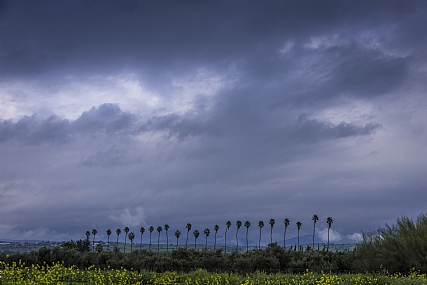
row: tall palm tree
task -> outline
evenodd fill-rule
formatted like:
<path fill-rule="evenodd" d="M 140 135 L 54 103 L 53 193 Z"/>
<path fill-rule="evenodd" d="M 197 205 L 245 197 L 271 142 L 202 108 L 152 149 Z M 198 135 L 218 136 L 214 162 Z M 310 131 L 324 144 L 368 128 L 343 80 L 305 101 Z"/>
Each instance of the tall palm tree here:
<path fill-rule="evenodd" d="M 259 221 L 258 223 L 259 229 L 260 227 L 259 242 L 259 248 L 260 250 L 261 236 L 261 230 L 264 226 L 264 222 L 263 221 Z"/>
<path fill-rule="evenodd" d="M 249 221 L 246 221 L 244 225 L 246 228 L 246 239 L 247 251 L 248 253 L 248 230 L 251 224 Z"/>
<path fill-rule="evenodd" d="M 128 234 L 130 230 L 128 227 L 125 227 L 124 229 L 125 235 L 124 248 L 124 252 L 125 254 L 126 245 L 126 241 Z"/>
<path fill-rule="evenodd" d="M 327 220 L 326 221 L 328 225 L 328 244 L 327 251 L 329 251 L 329 233 L 331 226 L 333 222 L 333 221 L 332 217 L 327 217 Z"/>
<path fill-rule="evenodd" d="M 135 239 L 135 234 L 132 232 L 130 232 L 128 238 L 129 236 L 129 239 L 131 243 L 131 247 L 130 252 L 132 252 L 132 248 L 134 237 Z"/>
<path fill-rule="evenodd" d="M 90 235 L 92 234 L 88 231 L 86 231 L 86 235 L 88 242 L 90 239 Z"/>
<path fill-rule="evenodd" d="M 274 219 L 270 219 L 269 223 L 271 227 L 270 234 L 270 243 L 272 243 L 272 233 L 275 222 L 275 221 Z"/>
<path fill-rule="evenodd" d="M 121 235 L 121 230 L 119 229 L 117 229 L 116 232 L 117 237 L 116 246 L 118 249 L 118 243 L 120 233 Z"/>
<path fill-rule="evenodd" d="M 178 229 L 175 233 L 175 237 L 177 238 L 176 249 L 178 249 L 178 242 L 181 235 L 181 233 Z"/>
<path fill-rule="evenodd" d="M 302 223 L 298 221 L 296 224 L 298 229 L 298 251 L 299 249 L 300 241 L 299 236 L 300 238 L 300 229 L 302 225 Z"/>
<path fill-rule="evenodd" d="M 204 233 L 206 237 L 205 246 L 205 251 L 207 251 L 207 239 L 210 234 L 210 229 L 209 228 L 205 228 Z"/>
<path fill-rule="evenodd" d="M 143 227 L 141 227 L 140 230 L 141 235 L 139 236 L 141 237 L 140 242 L 140 251 L 142 248 L 142 237 L 145 231 L 145 228 Z"/>
<path fill-rule="evenodd" d="M 159 247 L 160 233 L 162 231 L 162 227 L 160 226 L 157 227 L 158 235 L 158 253 L 159 251 Z"/>
<path fill-rule="evenodd" d="M 312 219 L 314 223 L 313 236 L 312 244 L 312 248 L 314 251 L 314 246 L 315 232 L 315 228 L 316 224 L 319 219 L 317 215 L 316 214 L 312 216 Z"/>
<path fill-rule="evenodd" d="M 285 218 L 283 224 L 284 222 L 284 247 L 286 250 L 286 235 L 287 227 L 289 226 L 290 222 L 291 221 L 287 218 Z"/>
<path fill-rule="evenodd" d="M 109 228 L 106 232 L 107 234 L 108 241 L 107 245 L 108 243 L 107 247 L 107 251 L 109 251 L 110 237 L 110 236 L 112 232 Z"/>
<path fill-rule="evenodd" d="M 232 221 L 227 221 L 226 224 L 225 239 L 225 251 L 224 251 L 226 254 L 227 250 L 227 244 L 226 246 L 227 238 L 227 233 L 232 223 L 230 222 Z"/>
<path fill-rule="evenodd" d="M 168 251 L 168 235 L 169 225 L 167 224 L 165 224 L 164 227 L 166 234 L 167 241 L 166 245 L 167 253 Z"/>
<path fill-rule="evenodd" d="M 149 251 L 151 251 L 151 247 L 152 241 L 151 243 L 152 239 L 152 232 L 154 231 L 154 227 L 152 226 L 150 226 L 149 229 L 150 234 L 149 247 Z"/>
<path fill-rule="evenodd" d="M 187 231 L 186 244 L 186 250 L 188 247 L 188 237 L 189 231 L 190 231 L 192 227 L 191 223 L 187 223 L 186 227 Z"/>
<path fill-rule="evenodd" d="M 196 229 L 193 233 L 193 234 L 195 238 L 195 250 L 196 248 L 196 243 L 198 236 L 199 238 L 200 232 L 197 230 Z"/>
<path fill-rule="evenodd" d="M 238 251 L 238 232 L 241 226 L 242 226 L 242 223 L 239 219 L 236 223 L 237 228 L 236 233 L 236 251 Z"/>
<path fill-rule="evenodd" d="M 217 233 L 219 229 L 219 225 L 216 224 L 214 227 L 215 235 L 214 248 L 214 252 L 216 249 L 216 239 Z"/>
<path fill-rule="evenodd" d="M 97 230 L 95 229 L 92 230 L 93 238 L 93 251 L 95 251 L 95 249 L 94 245 L 95 239 L 97 232 Z"/>

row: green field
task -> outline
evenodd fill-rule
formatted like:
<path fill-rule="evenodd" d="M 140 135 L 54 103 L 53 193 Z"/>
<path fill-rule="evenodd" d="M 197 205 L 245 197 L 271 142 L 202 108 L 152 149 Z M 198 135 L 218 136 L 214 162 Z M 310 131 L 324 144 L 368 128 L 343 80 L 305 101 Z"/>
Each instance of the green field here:
<path fill-rule="evenodd" d="M 393 285 L 404 284 L 423 285 L 427 284 L 427 278 L 425 274 L 421 274 L 413 271 L 405 276 L 399 274 L 391 275 L 385 271 L 375 274 L 333 274 L 323 273 L 319 274 L 313 273 L 307 271 L 303 274 L 268 274 L 257 272 L 245 276 L 231 273 L 212 273 L 202 270 L 197 270 L 191 273 L 183 274 L 172 272 L 159 273 L 121 269 L 117 270 L 107 269 L 102 269 L 91 267 L 85 270 L 81 270 L 75 267 L 64 267 L 61 263 L 28 266 L 22 263 L 16 263 L 8 264 L 0 261 L 0 284 L 18 284 L 22 285 L 39 284 L 53 284 L 60 285 L 73 284 L 77 285 L 90 284 L 106 285 L 121 284 L 151 284 L 155 285 L 167 284 L 200 285 L 205 284 L 228 285 L 239 284 L 288 285 L 305 284 L 332 285 L 355 284 L 353 285 L 375 284 L 386 284 Z"/>

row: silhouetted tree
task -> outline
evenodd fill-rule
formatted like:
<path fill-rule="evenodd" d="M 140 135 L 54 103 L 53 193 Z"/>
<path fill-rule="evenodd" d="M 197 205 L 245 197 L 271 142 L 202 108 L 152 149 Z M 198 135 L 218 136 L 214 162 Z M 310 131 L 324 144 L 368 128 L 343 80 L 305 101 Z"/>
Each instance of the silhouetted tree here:
<path fill-rule="evenodd" d="M 329 234 L 331 226 L 333 222 L 333 221 L 332 217 L 327 217 L 327 220 L 326 221 L 328 225 L 328 242 L 327 251 L 329 251 Z"/>
<path fill-rule="evenodd" d="M 106 232 L 108 241 L 107 244 L 107 251 L 109 251 L 110 237 L 110 236 L 112 233 L 112 232 L 109 228 Z"/>
<path fill-rule="evenodd" d="M 271 227 L 270 234 L 270 243 L 272 243 L 272 233 L 275 222 L 275 221 L 274 219 L 270 219 L 269 223 Z"/>
<path fill-rule="evenodd" d="M 226 253 L 227 251 L 227 243 L 226 245 L 227 239 L 227 233 L 232 223 L 230 222 L 232 221 L 227 221 L 226 224 L 225 239 L 224 238 L 225 246 L 224 252 Z"/>
<path fill-rule="evenodd" d="M 196 243 L 198 236 L 199 238 L 200 232 L 197 230 L 196 229 L 193 233 L 193 234 L 195 238 L 195 250 L 196 248 Z"/>
<path fill-rule="evenodd" d="M 175 236 L 177 240 L 176 247 L 177 250 L 178 248 L 178 242 L 181 235 L 181 233 L 178 229 L 175 233 Z"/>
<path fill-rule="evenodd" d="M 259 242 L 259 248 L 260 250 L 261 236 L 261 231 L 264 226 L 264 222 L 263 221 L 259 221 L 258 223 L 259 229 L 260 227 Z"/>
<path fill-rule="evenodd" d="M 244 225 L 246 229 L 246 239 L 247 251 L 248 253 L 248 230 L 251 224 L 249 221 L 246 221 Z"/>
<path fill-rule="evenodd" d="M 135 234 L 132 232 L 130 232 L 128 237 L 129 237 L 130 242 L 131 240 L 131 250 L 130 250 L 132 253 L 132 248 L 134 237 L 135 239 Z"/>
<path fill-rule="evenodd" d="M 207 239 L 210 234 L 210 229 L 209 228 L 205 228 L 204 233 L 206 237 L 205 247 L 205 251 L 207 251 Z"/>
<path fill-rule="evenodd" d="M 154 231 L 154 227 L 152 226 L 149 227 L 150 236 L 149 247 L 149 251 L 151 251 L 152 237 L 152 232 Z"/>
<path fill-rule="evenodd" d="M 300 238 L 299 240 L 300 234 L 300 229 L 302 225 L 302 223 L 298 221 L 296 224 L 298 229 L 298 250 L 300 250 Z"/>
<path fill-rule="evenodd" d="M 187 231 L 186 244 L 186 250 L 188 247 L 188 235 L 192 227 L 191 223 L 187 223 L 186 227 Z"/>
<path fill-rule="evenodd" d="M 214 252 L 216 249 L 216 239 L 217 233 L 219 229 L 219 225 L 215 225 L 214 227 L 215 235 L 214 248 Z"/>
<path fill-rule="evenodd" d="M 284 247 L 286 250 L 286 235 L 287 227 L 289 226 L 290 222 L 290 220 L 286 218 L 284 220 Z"/>
<path fill-rule="evenodd" d="M 164 227 L 166 235 L 167 240 L 166 243 L 166 249 L 168 253 L 168 235 L 169 225 L 167 224 L 165 224 Z"/>
<path fill-rule="evenodd" d="M 314 249 L 315 233 L 315 228 L 316 224 L 319 219 L 317 215 L 316 214 L 312 216 L 312 219 L 314 223 L 313 234 L 312 245 L 313 251 Z"/>
<path fill-rule="evenodd" d="M 140 238 L 140 250 L 142 250 L 142 238 L 145 231 L 145 229 L 146 228 L 142 227 L 140 229 L 140 235 L 141 233 Z"/>
<path fill-rule="evenodd" d="M 239 219 L 236 223 L 237 228 L 236 233 L 236 251 L 238 251 L 238 232 L 241 226 L 242 226 L 242 223 Z"/>
<path fill-rule="evenodd" d="M 126 247 L 126 241 L 128 234 L 130 230 L 128 227 L 125 227 L 124 230 L 125 234 L 124 247 L 124 254 L 126 251 L 125 252 Z"/>
<path fill-rule="evenodd" d="M 121 235 L 121 230 L 120 229 L 116 229 L 116 233 L 117 237 L 116 246 L 118 249 L 118 243 L 120 233 Z"/>
<path fill-rule="evenodd" d="M 93 238 L 93 251 L 95 251 L 95 246 L 94 245 L 95 239 L 97 232 L 97 230 L 95 229 L 92 230 Z"/>
<path fill-rule="evenodd" d="M 158 235 L 158 253 L 159 251 L 159 247 L 160 235 L 161 230 L 162 232 L 162 227 L 160 226 L 157 227 Z"/>

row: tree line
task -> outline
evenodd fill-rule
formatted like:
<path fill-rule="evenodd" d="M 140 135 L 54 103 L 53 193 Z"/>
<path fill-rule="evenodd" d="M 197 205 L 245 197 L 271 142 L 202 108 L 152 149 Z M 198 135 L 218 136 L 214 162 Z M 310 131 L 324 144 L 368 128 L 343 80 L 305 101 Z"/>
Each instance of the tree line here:
<path fill-rule="evenodd" d="M 249 250 L 248 235 L 251 224 L 248 220 L 243 224 L 239 219 L 236 223 L 236 231 L 235 235 L 236 243 L 236 251 L 238 250 L 239 242 L 238 234 L 242 224 L 246 229 L 246 252 L 250 251 Z M 166 251 L 169 252 L 169 232 L 170 226 L 166 223 L 164 227 L 160 226 L 157 227 L 157 252 L 160 252 L 160 235 L 164 228 L 166 237 Z M 134 232 L 130 232 L 129 227 L 124 227 L 124 239 L 123 252 L 126 253 L 126 248 L 127 238 L 130 242 L 131 252 L 133 248 L 133 242 L 136 236 Z M 224 252 L 227 253 L 227 234 L 229 231 L 232 224 L 230 220 L 225 223 L 224 242 Z M 286 217 L 283 221 L 284 227 L 283 244 L 283 248 L 286 249 L 286 235 L 287 229 L 290 224 L 290 220 Z M 320 219 L 316 214 L 312 216 L 313 223 L 312 248 L 314 248 L 315 240 L 316 223 Z M 188 249 L 188 242 L 189 234 L 192 229 L 192 223 L 187 223 L 185 227 L 186 229 L 186 233 L 185 248 Z M 261 246 L 262 228 L 265 226 L 263 221 L 258 221 L 259 235 L 258 250 Z M 275 219 L 270 219 L 269 223 L 270 227 L 270 244 L 273 244 L 273 228 L 275 224 Z M 220 226 L 216 224 L 213 228 L 214 232 L 214 251 L 216 250 L 217 244 L 217 234 L 220 228 Z M 332 217 L 327 217 L 326 222 L 328 225 L 328 232 L 327 251 L 329 251 L 329 232 L 333 222 Z M 205 250 L 207 250 L 208 238 L 212 232 L 209 228 L 205 228 L 203 232 L 205 236 Z M 149 251 L 151 251 L 152 241 L 152 233 L 155 231 L 154 226 L 148 227 L 149 233 Z M 175 249 L 178 249 L 179 241 L 182 233 L 177 229 L 174 234 L 176 241 Z M 194 237 L 194 247 L 196 250 L 197 244 L 197 240 L 200 235 L 200 231 L 196 229 L 192 233 Z M 143 235 L 146 231 L 145 227 L 141 227 L 139 230 L 140 234 L 140 251 L 143 243 Z M 300 231 L 302 224 L 299 220 L 296 224 L 298 232 L 298 249 L 300 249 Z M 119 243 L 119 237 L 122 232 L 120 228 L 115 230 L 116 236 L 116 246 L 118 249 Z M 95 251 L 95 241 L 97 230 L 93 228 L 92 233 L 93 237 L 92 250 Z M 109 251 L 111 229 L 106 230 L 108 247 L 106 251 Z M 91 231 L 86 231 L 87 240 L 89 240 L 91 235 Z"/>

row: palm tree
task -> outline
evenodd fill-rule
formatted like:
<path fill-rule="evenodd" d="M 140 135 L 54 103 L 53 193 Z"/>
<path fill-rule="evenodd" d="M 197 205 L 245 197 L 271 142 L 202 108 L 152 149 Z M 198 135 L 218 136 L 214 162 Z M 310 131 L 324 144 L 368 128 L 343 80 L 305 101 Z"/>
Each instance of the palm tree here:
<path fill-rule="evenodd" d="M 176 249 L 178 249 L 178 243 L 181 233 L 178 229 L 175 233 L 175 237 L 177 238 Z"/>
<path fill-rule="evenodd" d="M 145 229 L 146 228 L 142 227 L 140 229 L 141 236 L 140 245 L 140 251 L 142 248 L 142 237 L 145 231 Z"/>
<path fill-rule="evenodd" d="M 132 248 L 134 237 L 135 239 L 135 234 L 132 232 L 130 232 L 129 235 L 129 239 L 131 242 L 131 250 L 130 250 L 132 253 Z"/>
<path fill-rule="evenodd" d="M 118 243 L 120 233 L 121 235 L 121 230 L 119 229 L 117 229 L 116 232 L 117 237 L 116 246 L 118 249 Z"/>
<path fill-rule="evenodd" d="M 207 239 L 210 234 L 210 229 L 209 228 L 205 228 L 204 233 L 206 237 L 205 247 L 205 251 L 207 251 Z"/>
<path fill-rule="evenodd" d="M 199 238 L 200 232 L 197 230 L 196 229 L 193 233 L 193 234 L 195 238 L 195 250 L 196 248 L 196 243 L 198 236 Z"/>
<path fill-rule="evenodd" d="M 312 244 L 312 248 L 314 251 L 314 246 L 315 232 L 315 228 L 316 224 L 319 219 L 317 215 L 316 214 L 312 216 L 312 219 L 314 223 L 313 236 Z"/>
<path fill-rule="evenodd" d="M 89 242 L 90 238 L 91 233 L 88 231 L 86 231 L 87 240 L 88 240 Z"/>
<path fill-rule="evenodd" d="M 95 251 L 94 243 L 95 241 L 95 237 L 97 233 L 97 230 L 95 229 L 92 230 L 93 238 L 93 251 Z"/>
<path fill-rule="evenodd" d="M 260 250 L 261 236 L 261 230 L 264 226 L 264 222 L 263 221 L 259 221 L 258 224 L 259 228 L 260 228 L 259 243 L 259 248 Z"/>
<path fill-rule="evenodd" d="M 285 218 L 284 221 L 284 228 L 285 226 L 284 231 L 284 247 L 286 250 L 286 235 L 287 227 L 289 226 L 290 222 L 291 221 L 287 218 Z"/>
<path fill-rule="evenodd" d="M 162 227 L 160 226 L 157 227 L 158 235 L 158 253 L 159 251 L 159 247 L 160 233 L 162 231 Z"/>
<path fill-rule="evenodd" d="M 189 231 L 190 231 L 192 227 L 191 223 L 187 223 L 186 227 L 187 229 L 186 245 L 186 249 L 187 249 L 188 241 L 188 237 Z"/>
<path fill-rule="evenodd" d="M 124 252 L 125 254 L 126 244 L 126 240 L 130 229 L 127 227 L 124 228 L 125 236 L 124 248 Z"/>
<path fill-rule="evenodd" d="M 225 239 L 225 251 L 224 251 L 226 254 L 227 250 L 227 244 L 226 246 L 227 238 L 227 232 L 229 229 L 232 223 L 229 221 L 227 221 L 226 224 Z"/>
<path fill-rule="evenodd" d="M 246 228 L 246 239 L 247 251 L 248 253 L 248 230 L 251 224 L 249 221 L 246 221 L 244 225 Z"/>
<path fill-rule="evenodd" d="M 301 225 L 302 227 L 302 223 L 298 221 L 296 224 L 298 229 L 298 251 L 299 249 L 299 238 L 300 234 L 299 236 Z"/>
<path fill-rule="evenodd" d="M 329 251 L 329 233 L 331 226 L 333 222 L 333 221 L 332 217 L 327 217 L 327 221 L 326 219 L 328 226 L 328 244 L 327 251 Z"/>
<path fill-rule="evenodd" d="M 242 226 L 242 223 L 239 219 L 236 223 L 237 228 L 236 235 L 236 251 L 238 251 L 238 232 L 241 226 Z"/>
<path fill-rule="evenodd" d="M 272 232 L 275 222 L 275 220 L 274 219 L 270 219 L 269 223 L 271 227 L 270 236 L 270 243 L 272 243 Z"/>
<path fill-rule="evenodd" d="M 109 251 L 110 237 L 111 233 L 112 233 L 110 229 L 109 229 L 106 231 L 108 240 L 107 251 Z"/>
<path fill-rule="evenodd" d="M 153 230 L 154 232 L 154 227 L 152 226 L 149 227 L 150 236 L 149 247 L 149 251 L 151 251 L 151 244 L 152 238 L 151 240 L 152 234 Z"/>
<path fill-rule="evenodd" d="M 214 227 L 215 235 L 214 250 L 215 252 L 216 248 L 216 239 L 217 233 L 219 229 L 219 225 L 215 225 Z"/>
<path fill-rule="evenodd" d="M 166 242 L 167 251 L 168 253 L 168 233 L 169 225 L 167 224 L 165 224 L 164 227 L 166 233 L 167 243 Z"/>

